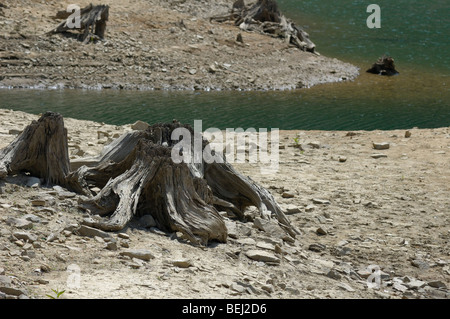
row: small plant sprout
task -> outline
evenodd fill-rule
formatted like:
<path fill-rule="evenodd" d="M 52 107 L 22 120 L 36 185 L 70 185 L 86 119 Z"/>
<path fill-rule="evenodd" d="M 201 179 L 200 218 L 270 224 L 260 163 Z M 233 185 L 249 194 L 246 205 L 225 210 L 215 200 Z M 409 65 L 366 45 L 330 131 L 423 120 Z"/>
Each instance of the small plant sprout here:
<path fill-rule="evenodd" d="M 52 289 L 52 290 L 55 294 L 55 296 L 54 296 L 47 294 L 46 296 L 50 298 L 51 299 L 59 299 L 61 295 L 65 292 L 65 290 L 59 291 L 59 289 Z"/>

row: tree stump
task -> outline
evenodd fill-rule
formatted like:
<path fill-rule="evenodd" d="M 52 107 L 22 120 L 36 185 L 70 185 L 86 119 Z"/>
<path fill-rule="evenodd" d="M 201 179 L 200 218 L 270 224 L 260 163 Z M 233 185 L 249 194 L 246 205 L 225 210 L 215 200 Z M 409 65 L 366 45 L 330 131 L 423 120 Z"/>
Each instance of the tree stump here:
<path fill-rule="evenodd" d="M 235 25 L 246 31 L 253 31 L 271 35 L 272 36 L 287 39 L 289 43 L 304 51 L 315 53 L 315 44 L 309 38 L 309 34 L 282 15 L 275 0 L 259 0 L 252 5 L 247 6 L 243 0 L 239 0 L 233 3 L 230 15 L 212 17 L 211 21 L 222 22 L 233 20 Z"/>
<path fill-rule="evenodd" d="M 88 222 L 91 226 L 108 231 L 117 231 L 123 229 L 135 216 L 139 217 L 149 214 L 154 218 L 158 228 L 168 232 L 181 232 L 193 244 L 204 245 L 210 241 L 226 242 L 227 238 L 227 228 L 219 211 L 226 211 L 245 222 L 244 211 L 247 206 L 257 206 L 262 219 L 275 219 L 288 236 L 293 239 L 299 232 L 292 226 L 271 194 L 265 189 L 250 179 L 240 174 L 226 161 L 225 156 L 217 162 L 205 162 L 202 155 L 201 161 L 194 161 L 196 154 L 180 148 L 181 153 L 187 152 L 186 160 L 179 163 L 173 160 L 173 153 L 180 141 L 172 136 L 175 130 L 181 128 L 185 129 L 194 137 L 191 141 L 191 146 L 200 141 L 203 151 L 208 144 L 200 132 L 194 132 L 190 125 L 183 125 L 178 122 L 151 125 L 146 131 L 136 131 L 125 134 L 108 145 L 98 157 L 80 160 L 75 166 L 76 170 L 69 172 L 67 133 L 63 126 L 62 116 L 54 113 L 46 113 L 37 121 L 28 126 L 21 135 L 0 153 L 0 169 L 2 176 L 27 171 L 35 176 L 44 178 L 49 183 L 58 184 L 78 193 L 86 196 L 79 206 L 100 218 Z M 102 189 L 95 195 L 91 190 L 94 186 Z"/>
<path fill-rule="evenodd" d="M 51 112 L 46 112 L 38 121 L 34 121 L 28 126 L 24 130 L 14 141 L 5 148 L 0 151 L 0 178 L 10 175 L 27 172 L 36 177 L 43 178 L 46 184 L 52 184 L 65 185 L 66 177 L 69 172 L 69 162 L 67 138 L 67 131 L 64 127 L 63 117 L 59 114 Z"/>
<path fill-rule="evenodd" d="M 393 58 L 389 56 L 384 55 L 378 59 L 376 63 L 373 64 L 371 68 L 365 72 L 381 75 L 391 76 L 399 74 L 399 72 L 395 69 L 394 60 Z"/>
<path fill-rule="evenodd" d="M 75 29 L 84 30 L 82 34 L 78 36 L 79 40 L 85 43 L 89 42 L 91 40 L 98 40 L 104 39 L 105 34 L 106 30 L 106 23 L 109 17 L 109 5 L 93 5 L 91 4 L 80 10 L 80 23 L 79 27 L 73 28 L 69 23 L 69 18 L 72 14 L 64 10 L 57 12 L 56 17 L 58 19 L 65 19 L 65 21 L 61 22 L 55 29 L 49 32 L 49 34 L 62 33 Z"/>

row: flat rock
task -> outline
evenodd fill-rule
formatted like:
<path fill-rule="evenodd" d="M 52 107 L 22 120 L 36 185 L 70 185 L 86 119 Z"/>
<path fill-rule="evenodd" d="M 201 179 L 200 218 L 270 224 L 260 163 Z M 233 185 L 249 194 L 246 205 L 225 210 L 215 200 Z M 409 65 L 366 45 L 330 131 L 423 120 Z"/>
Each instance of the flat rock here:
<path fill-rule="evenodd" d="M 181 268 L 188 268 L 194 266 L 193 262 L 189 259 L 176 259 L 170 262 L 174 266 Z"/>
<path fill-rule="evenodd" d="M 255 249 L 253 250 L 249 250 L 245 253 L 247 257 L 248 257 L 253 260 L 258 261 L 273 263 L 280 263 L 280 259 L 272 253 L 264 250 L 259 250 Z"/>
<path fill-rule="evenodd" d="M 224 220 L 227 231 L 228 237 L 235 239 L 237 239 L 239 236 L 238 229 L 237 231 L 237 226 L 235 222 L 227 219 Z"/>
<path fill-rule="evenodd" d="M 12 281 L 10 277 L 8 276 L 0 275 L 0 286 L 5 287 L 10 287 L 12 283 Z"/>
<path fill-rule="evenodd" d="M 373 148 L 377 150 L 385 150 L 390 148 L 390 144 L 386 142 L 382 142 L 384 143 L 373 143 Z"/>
<path fill-rule="evenodd" d="M 349 292 L 355 292 L 356 290 L 354 289 L 349 285 L 345 283 L 340 283 L 336 285 L 338 286 L 338 287 Z"/>
<path fill-rule="evenodd" d="M 283 192 L 281 196 L 284 198 L 294 198 L 295 196 L 296 195 L 290 192 Z"/>
<path fill-rule="evenodd" d="M 36 235 L 28 233 L 29 232 L 19 231 L 15 231 L 17 232 L 13 232 L 13 236 L 17 238 L 18 239 L 20 239 L 31 242 L 37 241 L 37 239 L 38 239 Z"/>
<path fill-rule="evenodd" d="M 316 252 L 321 252 L 326 249 L 326 246 L 322 244 L 318 243 L 314 243 L 312 244 L 307 248 L 310 250 Z"/>
<path fill-rule="evenodd" d="M 32 222 L 28 220 L 20 218 L 10 217 L 5 220 L 6 224 L 14 227 L 20 229 L 31 229 L 33 226 Z"/>
<path fill-rule="evenodd" d="M 0 286 L 0 292 L 2 292 L 8 295 L 16 296 L 25 295 L 28 293 L 23 289 L 21 289 L 10 287 L 4 287 Z"/>
<path fill-rule="evenodd" d="M 91 227 L 85 225 L 81 225 L 77 232 L 80 236 L 82 236 L 94 238 L 97 236 L 103 238 L 111 237 L 110 234 L 104 231 Z"/>
<path fill-rule="evenodd" d="M 445 289 L 447 288 L 445 283 L 441 281 L 437 280 L 436 281 L 432 281 L 428 282 L 428 284 L 430 287 L 437 288 L 445 288 Z"/>
<path fill-rule="evenodd" d="M 378 153 L 376 154 L 372 154 L 371 157 L 375 159 L 383 158 L 387 158 L 387 155 L 386 154 L 382 154 Z"/>
<path fill-rule="evenodd" d="M 411 261 L 411 265 L 420 269 L 428 269 L 430 267 L 428 263 L 424 261 L 416 259 Z"/>
<path fill-rule="evenodd" d="M 289 204 L 284 207 L 285 214 L 286 213 L 288 215 L 296 214 L 301 212 L 301 211 L 297 206 L 292 204 Z"/>
<path fill-rule="evenodd" d="M 130 249 L 120 252 L 120 255 L 125 256 L 127 256 L 131 258 L 135 258 L 140 259 L 146 261 L 148 261 L 156 257 L 148 250 L 142 249 Z"/>
<path fill-rule="evenodd" d="M 323 199 L 313 198 L 312 200 L 314 204 L 317 204 L 328 205 L 332 203 L 328 200 Z"/>
<path fill-rule="evenodd" d="M 295 240 L 286 233 L 278 224 L 279 223 L 272 220 L 268 220 L 264 219 L 257 217 L 259 218 L 255 218 L 254 223 L 254 227 L 260 230 L 265 232 L 270 236 L 274 238 L 282 239 L 289 242 L 294 242 Z"/>

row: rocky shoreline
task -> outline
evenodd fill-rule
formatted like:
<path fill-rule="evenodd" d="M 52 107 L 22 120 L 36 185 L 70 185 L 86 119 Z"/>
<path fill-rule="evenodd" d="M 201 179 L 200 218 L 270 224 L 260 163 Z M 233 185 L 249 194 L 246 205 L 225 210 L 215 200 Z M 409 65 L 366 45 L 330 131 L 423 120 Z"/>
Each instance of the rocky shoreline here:
<path fill-rule="evenodd" d="M 168 299 L 199 298 L 302 299 L 317 298 L 368 299 L 395 298 L 412 299 L 450 298 L 450 277 L 449 180 L 450 128 L 383 131 L 280 131 L 280 169 L 276 175 L 262 175 L 258 164 L 247 163 L 232 165 L 271 191 L 293 225 L 302 232 L 294 241 L 286 241 L 254 219 L 245 223 L 226 219 L 228 234 L 227 243 L 200 248 L 189 245 L 179 233 L 165 233 L 154 227 L 150 219 L 136 219 L 131 226 L 119 232 L 107 233 L 88 227 L 83 221 L 90 216 L 78 208 L 79 196 L 60 187 L 44 187 L 39 179 L 24 175 L 12 176 L 0 181 L 0 298 L 48 298 L 55 295 L 54 291 L 64 291 L 60 298 L 156 298 Z M 96 155 L 107 144 L 125 132 L 144 127 L 141 123 L 119 126 L 65 118 L 64 122 L 68 130 L 70 159 Z M 0 148 L 6 147 L 37 115 L 1 109 Z M 250 216 L 256 212 L 250 209 L 245 213 Z"/>
<path fill-rule="evenodd" d="M 284 40 L 253 32 L 244 32 L 230 22 L 210 22 L 209 17 L 228 12 L 233 2 L 220 0 L 204 2 L 194 1 L 137 1 L 133 2 L 107 1 L 111 8 L 105 40 L 97 43 L 84 45 L 72 37 L 45 34 L 56 26 L 57 20 L 51 19 L 62 8 L 60 3 L 27 1 L 18 2 L 5 0 L 1 13 L 3 18 L 0 29 L 0 88 L 20 88 L 53 89 L 57 88 L 90 89 L 175 90 L 287 90 L 310 87 L 318 84 L 354 80 L 360 72 L 357 67 L 339 60 L 301 51 Z M 78 6 L 83 7 L 91 2 L 79 1 Z M 236 40 L 240 33 L 242 42 Z"/>

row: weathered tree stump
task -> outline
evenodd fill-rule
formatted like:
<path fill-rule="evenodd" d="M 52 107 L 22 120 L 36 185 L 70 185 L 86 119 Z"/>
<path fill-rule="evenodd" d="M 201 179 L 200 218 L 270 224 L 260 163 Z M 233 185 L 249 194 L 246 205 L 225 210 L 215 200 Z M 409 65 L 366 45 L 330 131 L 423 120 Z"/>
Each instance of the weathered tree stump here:
<path fill-rule="evenodd" d="M 399 74 L 399 72 L 395 69 L 394 60 L 393 58 L 389 56 L 384 55 L 378 59 L 376 63 L 373 64 L 371 68 L 366 71 L 370 73 L 381 75 L 391 76 Z"/>
<path fill-rule="evenodd" d="M 14 174 L 25 170 L 36 176 L 45 178 L 48 183 L 58 184 L 78 193 L 86 196 L 79 206 L 100 218 L 90 221 L 90 225 L 106 231 L 117 231 L 123 229 L 136 216 L 151 215 L 155 220 L 158 228 L 169 232 L 180 231 L 194 244 L 204 244 L 213 240 L 223 242 L 227 240 L 227 228 L 219 211 L 227 211 L 238 219 L 244 221 L 244 209 L 249 206 L 257 206 L 263 219 L 275 219 L 290 238 L 294 238 L 299 232 L 292 226 L 271 194 L 265 189 L 253 181 L 239 174 L 225 159 L 210 163 L 205 162 L 202 155 L 200 162 L 194 161 L 195 153 L 189 152 L 190 160 L 178 163 L 173 160 L 173 149 L 181 141 L 172 139 L 172 134 L 177 127 L 187 129 L 193 137 L 191 146 L 195 147 L 194 143 L 198 137 L 204 150 L 209 143 L 198 132 L 194 132 L 191 127 L 177 122 L 153 125 L 144 131 L 136 131 L 125 134 L 106 147 L 99 157 L 81 160 L 73 167 L 79 167 L 70 173 L 67 146 L 67 133 L 63 126 L 62 116 L 53 113 L 46 113 L 37 122 L 33 122 L 13 143 L 0 152 L 0 170 L 3 177 L 7 174 Z M 96 186 L 102 190 L 96 195 L 90 190 Z"/>
<path fill-rule="evenodd" d="M 230 15 L 212 17 L 210 21 L 223 22 L 230 20 L 234 20 L 234 24 L 244 31 L 253 31 L 271 35 L 272 36 L 287 39 L 291 44 L 304 51 L 315 53 L 315 44 L 309 38 L 309 34 L 289 20 L 281 13 L 275 0 L 259 0 L 252 5 L 247 6 L 243 0 L 234 1 Z"/>
<path fill-rule="evenodd" d="M 127 133 L 109 145 L 99 157 L 84 161 L 93 167 L 82 166 L 68 176 L 68 185 L 75 191 L 90 195 L 89 186 L 101 187 L 101 192 L 83 203 L 82 207 L 97 215 L 110 216 L 92 225 L 103 230 L 121 230 L 135 216 L 150 214 L 156 221 L 158 228 L 168 231 L 180 231 L 193 243 L 204 243 L 211 240 L 226 241 L 227 231 L 218 211 L 228 211 L 242 220 L 244 216 L 243 211 L 247 206 L 257 206 L 263 218 L 275 218 L 287 233 L 294 238 L 298 232 L 292 226 L 270 193 L 259 185 L 238 173 L 226 162 L 209 164 L 205 162 L 195 164 L 193 160 L 188 163 L 175 164 L 171 157 L 171 149 L 177 141 L 171 140 L 171 134 L 176 128 L 183 127 L 189 129 L 192 135 L 196 134 L 191 127 L 176 122 L 168 124 L 155 124 L 145 131 Z M 202 139 L 202 147 L 209 143 Z"/>
<path fill-rule="evenodd" d="M 54 184 L 65 185 L 66 177 L 69 172 L 69 162 L 67 138 L 67 131 L 64 127 L 63 117 L 57 113 L 47 112 L 38 121 L 34 121 L 28 126 L 24 130 L 10 145 L 0 151 L 0 178 L 10 175 L 27 172 L 36 177 L 43 178 L 46 184 Z"/>
<path fill-rule="evenodd" d="M 78 36 L 79 40 L 85 43 L 94 40 L 104 39 L 106 28 L 106 23 L 109 17 L 109 5 L 93 5 L 91 4 L 80 10 L 80 22 L 79 27 L 73 27 L 69 22 L 69 18 L 72 14 L 64 10 L 60 11 L 56 14 L 56 19 L 65 19 L 65 21 L 61 22 L 55 29 L 49 32 L 49 34 L 64 33 L 78 29 L 84 32 Z"/>

